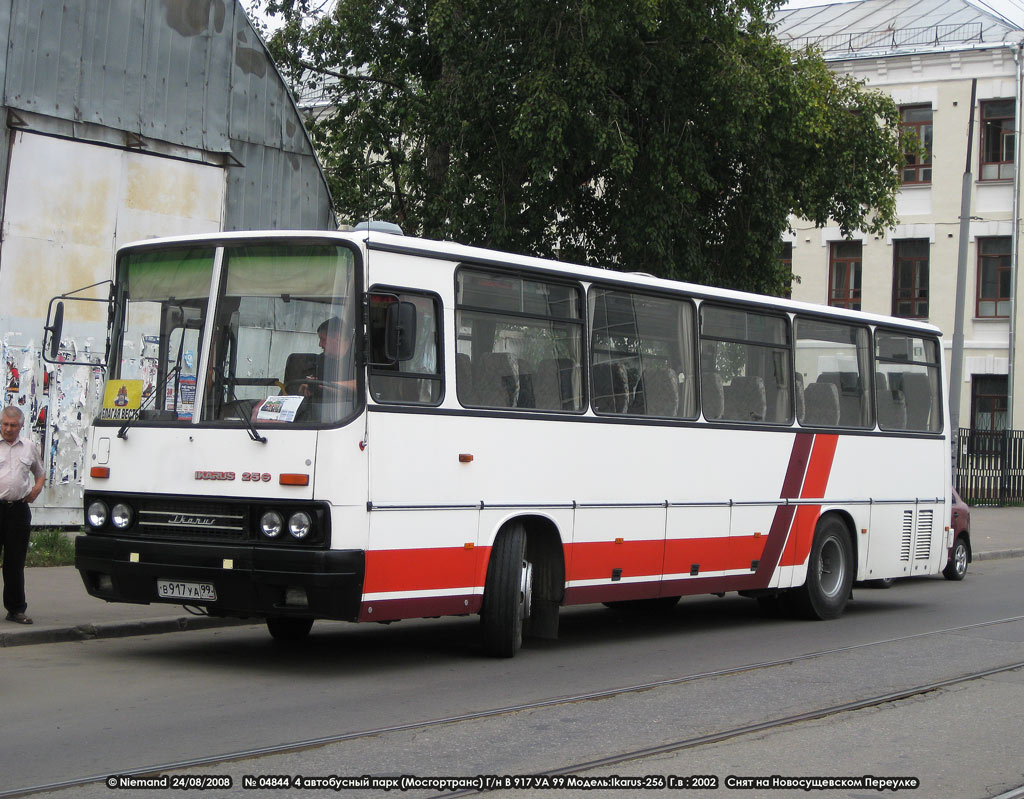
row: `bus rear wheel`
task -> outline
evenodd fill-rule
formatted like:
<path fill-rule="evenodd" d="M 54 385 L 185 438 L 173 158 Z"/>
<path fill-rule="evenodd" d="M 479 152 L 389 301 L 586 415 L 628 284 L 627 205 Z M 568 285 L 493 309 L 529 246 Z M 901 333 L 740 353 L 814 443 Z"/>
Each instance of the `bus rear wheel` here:
<path fill-rule="evenodd" d="M 828 516 L 820 521 L 815 533 L 809 558 L 807 576 L 804 585 L 797 590 L 794 596 L 800 615 L 810 619 L 827 620 L 838 618 L 844 610 L 850 595 L 854 574 L 853 552 L 848 530 L 843 522 L 835 516 Z"/>
<path fill-rule="evenodd" d="M 491 552 L 487 573 L 481 616 L 483 647 L 487 654 L 496 657 L 512 657 L 522 647 L 524 619 L 529 618 L 533 591 L 532 564 L 525 559 L 526 543 L 526 533 L 522 524 L 515 523 L 499 533 Z"/>
<path fill-rule="evenodd" d="M 309 635 L 314 620 L 310 618 L 286 617 L 267 617 L 266 622 L 269 633 L 275 641 L 286 642 L 296 642 L 304 639 Z"/>

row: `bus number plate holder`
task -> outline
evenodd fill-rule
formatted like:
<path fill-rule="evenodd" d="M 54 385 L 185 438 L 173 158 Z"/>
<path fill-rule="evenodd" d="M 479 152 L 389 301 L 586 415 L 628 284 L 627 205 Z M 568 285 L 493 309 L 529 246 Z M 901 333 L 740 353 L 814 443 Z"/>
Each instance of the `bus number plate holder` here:
<path fill-rule="evenodd" d="M 216 601 L 217 596 L 215 587 L 213 583 L 205 583 L 187 582 L 158 579 L 157 584 L 158 596 L 163 599 L 178 599 L 192 601 Z"/>

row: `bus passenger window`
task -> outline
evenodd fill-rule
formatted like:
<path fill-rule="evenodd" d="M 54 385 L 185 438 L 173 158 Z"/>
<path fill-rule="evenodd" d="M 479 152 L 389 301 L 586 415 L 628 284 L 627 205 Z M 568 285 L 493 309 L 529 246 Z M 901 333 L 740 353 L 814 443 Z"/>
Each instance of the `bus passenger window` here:
<path fill-rule="evenodd" d="M 878 330 L 876 334 L 876 392 L 879 425 L 882 430 L 905 430 L 921 432 L 938 432 L 942 431 L 941 397 L 939 383 L 939 349 L 937 341 L 910 334 Z"/>
<path fill-rule="evenodd" d="M 706 419 L 752 423 L 791 424 L 793 403 L 790 369 L 789 328 L 787 318 L 736 307 L 729 308 L 704 304 L 701 308 L 701 387 L 703 410 Z"/>
<path fill-rule="evenodd" d="M 796 337 L 795 362 L 798 384 L 803 387 L 805 411 L 796 417 L 801 424 L 863 428 L 870 428 L 874 425 L 869 385 L 871 372 L 868 328 L 862 326 L 798 317 L 795 324 Z M 835 419 L 832 419 L 832 396 L 836 404 Z"/>
<path fill-rule="evenodd" d="M 594 287 L 589 296 L 592 324 L 590 343 L 591 352 L 592 404 L 596 414 L 624 414 L 676 418 L 694 418 L 696 414 L 694 364 L 693 305 L 686 300 Z"/>
<path fill-rule="evenodd" d="M 579 412 L 583 407 L 581 379 L 582 313 L 581 292 L 579 286 L 464 268 L 457 273 L 456 327 L 457 335 L 456 390 L 461 405 L 505 409 Z"/>
<path fill-rule="evenodd" d="M 379 293 L 371 293 L 369 320 L 371 351 L 370 378 L 370 394 L 377 403 L 438 404 L 443 396 L 439 352 L 439 333 L 440 303 L 437 298 L 420 294 L 381 289 Z M 412 303 L 416 309 L 415 344 L 413 357 L 408 360 L 391 362 L 387 357 L 384 344 L 388 307 L 398 301 Z"/>

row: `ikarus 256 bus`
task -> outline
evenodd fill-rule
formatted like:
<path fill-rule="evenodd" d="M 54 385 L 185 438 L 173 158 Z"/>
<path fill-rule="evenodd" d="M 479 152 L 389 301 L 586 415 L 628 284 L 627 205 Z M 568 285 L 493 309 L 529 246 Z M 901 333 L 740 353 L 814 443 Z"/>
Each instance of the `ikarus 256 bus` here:
<path fill-rule="evenodd" d="M 84 501 L 88 533 L 77 540 L 76 563 L 90 595 L 113 602 L 182 604 L 215 616 L 263 618 L 275 639 L 306 637 L 315 619 L 378 622 L 479 613 L 484 652 L 511 657 L 526 636 L 556 637 L 560 606 L 597 602 L 641 612 L 670 605 L 685 595 L 736 591 L 812 618 L 832 619 L 844 611 L 855 581 L 939 573 L 950 543 L 950 448 L 939 331 L 926 324 L 367 230 L 351 232 L 253 232 L 144 241 L 119 250 L 110 301 L 109 351 L 103 405 L 91 428 Z M 56 356 L 62 327 L 56 311 L 47 326 Z"/>

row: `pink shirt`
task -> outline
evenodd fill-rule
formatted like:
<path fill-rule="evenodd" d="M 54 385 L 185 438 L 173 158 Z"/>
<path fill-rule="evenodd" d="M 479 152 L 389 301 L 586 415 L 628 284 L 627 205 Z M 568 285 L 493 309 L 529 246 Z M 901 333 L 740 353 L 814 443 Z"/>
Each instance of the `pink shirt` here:
<path fill-rule="evenodd" d="M 33 489 L 36 479 L 44 475 L 44 470 L 39 454 L 35 446 L 20 438 L 13 444 L 9 444 L 6 440 L 0 439 L 0 501 L 19 501 L 25 498 Z"/>

